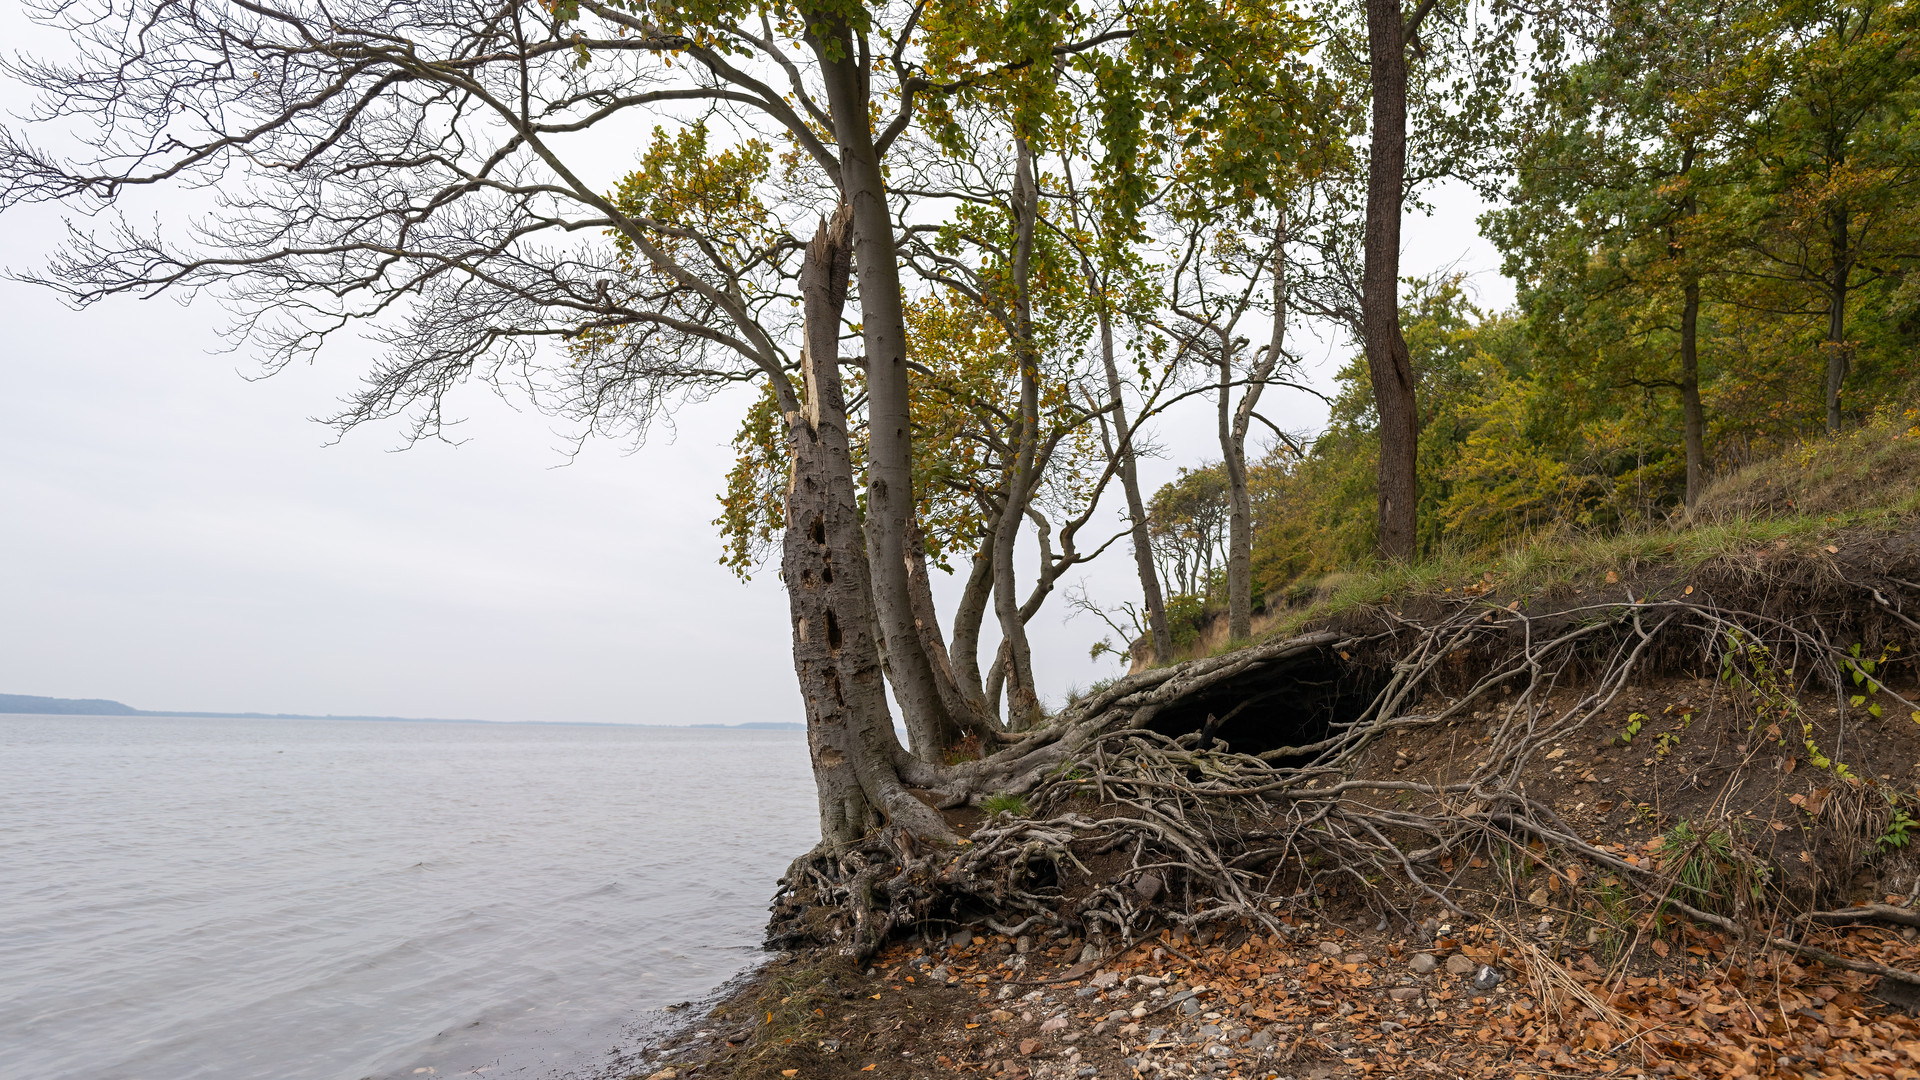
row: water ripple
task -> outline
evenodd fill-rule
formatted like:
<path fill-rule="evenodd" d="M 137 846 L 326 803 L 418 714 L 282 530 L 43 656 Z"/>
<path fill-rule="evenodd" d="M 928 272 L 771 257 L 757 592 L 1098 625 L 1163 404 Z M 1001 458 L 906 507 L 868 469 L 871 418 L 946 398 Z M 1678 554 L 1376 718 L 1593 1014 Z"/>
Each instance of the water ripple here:
<path fill-rule="evenodd" d="M 176 1080 L 273 1076 L 293 1080 L 411 1079 L 417 1067 L 443 1077 L 490 1065 L 485 1076 L 546 1076 L 599 1061 L 653 1008 L 701 994 L 752 961 L 775 877 L 817 834 L 804 742 L 799 733 L 570 726 L 0 716 L 0 1016 L 0 1077 L 45 1080 Z"/>

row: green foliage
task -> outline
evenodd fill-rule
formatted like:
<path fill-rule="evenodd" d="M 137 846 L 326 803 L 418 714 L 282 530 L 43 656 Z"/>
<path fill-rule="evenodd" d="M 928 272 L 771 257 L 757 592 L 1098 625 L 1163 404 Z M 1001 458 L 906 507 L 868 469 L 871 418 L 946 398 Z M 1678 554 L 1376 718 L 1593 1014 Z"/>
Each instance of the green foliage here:
<path fill-rule="evenodd" d="M 1641 732 L 1645 724 L 1650 718 L 1644 714 L 1636 712 L 1629 715 L 1627 724 L 1615 737 L 1614 742 L 1618 745 L 1629 745 Z"/>
<path fill-rule="evenodd" d="M 1767 875 L 1765 869 L 1748 865 L 1736 852 L 1732 835 L 1726 830 L 1701 831 L 1693 823 L 1682 820 L 1662 836 L 1655 853 L 1662 871 L 1670 877 L 1674 886 L 1671 894 L 1693 907 L 1720 913 L 1731 913 L 1738 898 L 1735 890 L 1745 888 L 1757 899 Z"/>

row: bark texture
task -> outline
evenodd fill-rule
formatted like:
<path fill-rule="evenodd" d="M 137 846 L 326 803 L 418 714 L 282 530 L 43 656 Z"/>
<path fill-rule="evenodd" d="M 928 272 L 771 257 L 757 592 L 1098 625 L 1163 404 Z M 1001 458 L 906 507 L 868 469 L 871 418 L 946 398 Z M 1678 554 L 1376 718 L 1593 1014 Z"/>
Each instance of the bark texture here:
<path fill-rule="evenodd" d="M 838 367 L 838 327 L 846 296 L 850 252 L 846 240 L 849 214 L 844 206 L 810 243 L 802 276 L 807 338 L 802 358 L 807 387 L 805 411 L 786 416 L 792 471 L 787 498 L 782 574 L 789 596 L 794 663 L 807 717 L 809 747 L 819 798 L 823 844 L 837 846 L 852 843 L 886 823 L 923 836 L 948 836 L 943 819 L 904 788 L 894 762 L 900 751 L 888 710 L 871 606 L 861 524 L 853 478 L 844 398 Z"/>
<path fill-rule="evenodd" d="M 1389 560 L 1409 560 L 1416 554 L 1416 469 L 1418 430 L 1414 375 L 1399 320 L 1398 275 L 1405 174 L 1408 73 L 1404 22 L 1398 0 L 1365 0 L 1369 46 L 1372 111 L 1361 303 L 1364 344 L 1379 419 L 1378 504 L 1378 549 Z"/>
<path fill-rule="evenodd" d="M 860 285 L 860 306 L 866 356 L 868 422 L 867 549 L 875 614 L 886 642 L 887 672 L 919 757 L 938 762 L 947 748 L 937 734 L 959 730 L 946 712 L 934 672 L 915 627 L 908 563 L 907 530 L 914 508 L 906 337 L 897 252 L 868 104 L 870 96 L 866 76 L 857 60 L 852 31 L 842 17 L 814 14 L 818 22 L 814 44 L 840 156 L 842 196 L 851 213 L 853 254 Z"/>
<path fill-rule="evenodd" d="M 924 539 L 917 521 L 910 521 L 908 537 L 908 571 L 915 626 L 923 653 L 928 660 L 942 704 L 947 726 L 930 733 L 942 749 L 950 748 L 969 735 L 976 735 L 990 744 L 999 729 L 987 710 L 984 695 L 979 692 L 977 667 L 972 686 L 961 680 L 942 635 L 928 575 Z M 928 757 L 916 751 L 916 756 Z"/>

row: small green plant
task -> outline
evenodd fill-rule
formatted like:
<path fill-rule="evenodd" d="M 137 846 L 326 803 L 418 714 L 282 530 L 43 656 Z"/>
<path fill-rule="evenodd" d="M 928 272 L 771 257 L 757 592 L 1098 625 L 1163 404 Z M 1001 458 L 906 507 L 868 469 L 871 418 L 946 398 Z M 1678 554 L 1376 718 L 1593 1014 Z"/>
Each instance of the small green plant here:
<path fill-rule="evenodd" d="M 1655 753 L 1658 758 L 1668 756 L 1681 740 L 1680 733 L 1673 731 L 1667 731 L 1657 734 L 1655 741 Z"/>
<path fill-rule="evenodd" d="M 981 809 L 990 817 L 1005 813 L 1018 817 L 1027 817 L 1030 813 L 1030 808 L 1024 797 L 1012 794 L 993 794 L 982 800 Z"/>
<path fill-rule="evenodd" d="M 1753 901 L 1761 898 L 1769 875 L 1767 869 L 1744 857 L 1736 849 L 1734 836 L 1727 830 L 1702 831 L 1692 823 L 1682 819 L 1663 835 L 1655 851 L 1662 870 L 1670 876 L 1680 899 L 1697 908 L 1725 913 L 1732 911 L 1738 889 L 1745 889 Z"/>
<path fill-rule="evenodd" d="M 1627 726 L 1615 737 L 1615 744 L 1623 746 L 1630 745 L 1635 737 L 1639 735 L 1644 725 L 1651 718 L 1637 711 L 1629 715 Z"/>
<path fill-rule="evenodd" d="M 1920 827 L 1920 823 L 1910 816 L 1904 808 L 1896 808 L 1885 830 L 1875 840 L 1876 846 L 1883 852 L 1907 846 L 1911 839 L 1910 833 Z"/>

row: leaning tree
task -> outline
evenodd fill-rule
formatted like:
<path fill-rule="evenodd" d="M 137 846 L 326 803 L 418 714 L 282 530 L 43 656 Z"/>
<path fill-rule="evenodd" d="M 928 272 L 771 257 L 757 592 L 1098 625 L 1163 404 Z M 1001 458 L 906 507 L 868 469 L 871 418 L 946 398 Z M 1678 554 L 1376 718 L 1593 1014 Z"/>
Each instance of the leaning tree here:
<path fill-rule="evenodd" d="M 14 59 L 7 73 L 40 93 L 28 121 L 65 145 L 46 149 L 16 127 L 0 132 L 0 208 L 53 201 L 105 217 L 99 228 L 78 228 L 35 278 L 83 305 L 121 294 L 217 291 L 270 370 L 312 355 L 340 333 L 364 328 L 384 349 L 335 421 L 341 427 L 397 418 L 415 438 L 440 429 L 450 391 L 471 380 L 513 384 L 594 427 L 640 433 L 663 411 L 731 384 L 763 379 L 790 427 L 819 426 L 821 372 L 849 362 L 862 371 L 867 431 L 861 534 L 827 541 L 841 580 L 860 582 L 871 619 L 842 612 L 823 632 L 877 629 L 888 676 L 921 765 L 932 769 L 971 720 L 950 711 L 914 621 L 912 443 L 901 268 L 884 165 L 929 101 L 1047 72 L 1061 59 L 1126 40 L 1117 16 L 1097 11 L 1002 12 L 980 6 L 719 4 L 690 7 L 600 2 L 528 3 L 521 0 L 293 0 L 215 5 L 182 0 L 49 0 L 34 13 L 78 46 L 66 60 Z M 839 356 L 840 323 L 811 327 L 810 340 L 837 342 L 802 388 L 800 285 L 811 257 L 792 233 L 830 212 L 850 253 L 863 356 Z M 895 794 L 910 762 L 879 717 L 877 745 L 860 750 L 862 783 L 822 814 L 828 841 L 848 840 L 873 819 L 915 815 Z M 183 228 L 138 224 L 123 209 L 145 188 L 210 189 L 215 206 Z M 659 124 L 637 175 L 611 191 L 593 176 L 607 139 L 633 136 L 637 122 Z M 809 701 L 835 700 L 847 690 L 802 657 L 813 627 L 795 614 L 796 665 Z M 852 748 L 816 736 L 813 755 L 823 779 Z"/>

